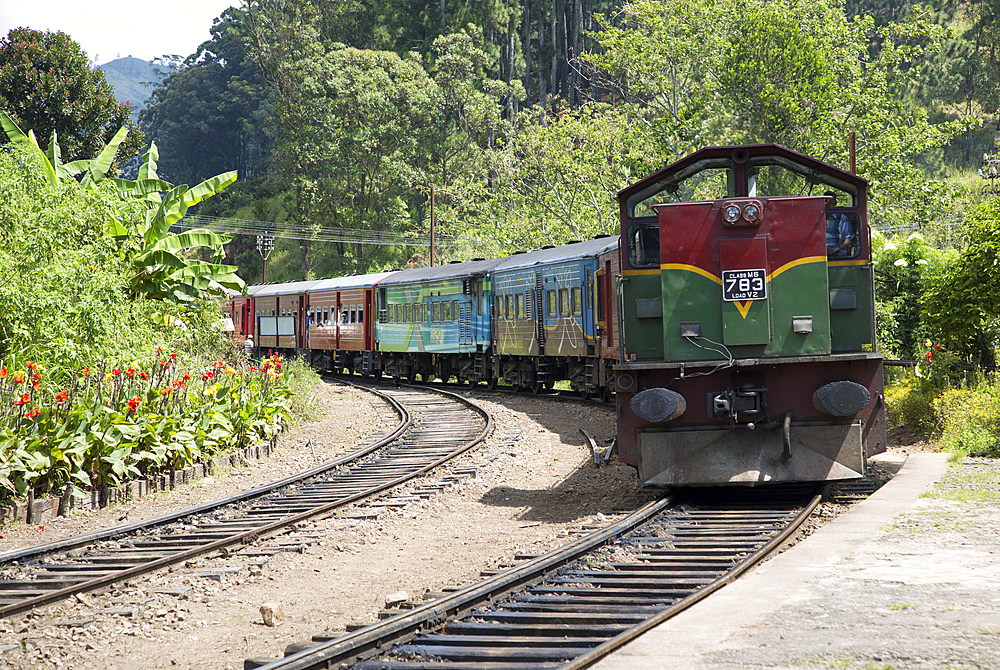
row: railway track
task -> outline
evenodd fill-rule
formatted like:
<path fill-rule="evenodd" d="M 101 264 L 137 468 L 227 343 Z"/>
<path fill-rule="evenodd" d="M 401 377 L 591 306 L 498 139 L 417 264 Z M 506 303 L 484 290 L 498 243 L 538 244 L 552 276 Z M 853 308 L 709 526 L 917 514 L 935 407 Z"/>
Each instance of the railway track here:
<path fill-rule="evenodd" d="M 247 659 L 244 667 L 265 670 L 301 670 L 336 667 L 354 670 L 477 670 L 560 668 L 564 670 L 583 668 L 725 585 L 765 558 L 797 530 L 821 500 L 817 487 L 785 487 L 778 489 L 741 491 L 741 501 L 717 499 L 718 490 L 682 500 L 675 495 L 655 501 L 612 525 L 579 538 L 565 546 L 448 595 L 336 639 L 313 638 L 317 644 L 279 660 Z"/>
<path fill-rule="evenodd" d="M 352 453 L 292 477 L 180 511 L 58 541 L 0 554 L 0 618 L 63 600 L 78 593 L 92 591 L 199 556 L 286 532 L 305 520 L 329 514 L 335 509 L 377 494 L 426 473 L 480 443 L 492 430 L 492 420 L 485 410 L 459 396 L 438 390 L 413 387 L 398 389 L 369 389 L 388 401 L 400 419 L 384 436 L 372 438 Z"/>

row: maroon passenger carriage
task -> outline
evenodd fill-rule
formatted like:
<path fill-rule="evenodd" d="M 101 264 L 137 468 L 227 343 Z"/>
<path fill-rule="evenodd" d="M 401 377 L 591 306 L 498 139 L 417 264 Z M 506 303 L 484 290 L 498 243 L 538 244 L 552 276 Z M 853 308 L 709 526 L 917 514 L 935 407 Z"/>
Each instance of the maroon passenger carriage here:
<path fill-rule="evenodd" d="M 375 350 L 375 285 L 394 273 L 384 272 L 320 280 L 308 288 L 306 305 L 308 325 L 306 344 L 312 365 L 319 368 L 348 373 L 358 372 L 367 375 L 381 373 L 379 358 Z"/>

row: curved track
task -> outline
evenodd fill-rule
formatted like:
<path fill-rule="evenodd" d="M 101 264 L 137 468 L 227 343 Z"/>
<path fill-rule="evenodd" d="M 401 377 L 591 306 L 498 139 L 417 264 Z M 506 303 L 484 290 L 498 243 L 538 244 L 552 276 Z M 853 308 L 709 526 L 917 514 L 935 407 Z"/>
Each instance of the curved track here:
<path fill-rule="evenodd" d="M 56 602 L 77 593 L 93 590 L 202 555 L 287 531 L 306 519 L 327 514 L 335 509 L 379 493 L 425 473 L 480 443 L 493 429 L 492 419 L 485 411 L 462 397 L 442 391 L 414 388 L 371 390 L 391 403 L 400 420 L 387 436 L 374 438 L 353 453 L 292 477 L 184 510 L 54 542 L 0 554 L 0 616 L 7 616 Z"/>
<path fill-rule="evenodd" d="M 491 670 L 502 668 L 583 668 L 728 583 L 770 554 L 802 524 L 821 499 L 815 489 L 801 487 L 762 491 L 742 491 L 743 501 L 733 502 L 731 489 L 720 494 L 731 500 L 704 497 L 680 501 L 672 497 L 657 500 L 611 526 L 578 539 L 568 545 L 447 596 L 345 636 L 267 664 L 250 659 L 246 666 L 288 670 L 341 667 L 357 670 Z"/>

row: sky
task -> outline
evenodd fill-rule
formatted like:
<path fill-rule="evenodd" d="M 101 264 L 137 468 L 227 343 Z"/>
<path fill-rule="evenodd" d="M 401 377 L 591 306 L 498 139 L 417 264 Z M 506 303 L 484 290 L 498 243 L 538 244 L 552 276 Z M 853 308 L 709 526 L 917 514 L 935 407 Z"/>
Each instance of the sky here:
<path fill-rule="evenodd" d="M 121 57 L 131 56 L 148 61 L 159 56 L 174 54 L 186 57 L 193 53 L 201 43 L 211 38 L 210 31 L 213 22 L 226 8 L 243 4 L 237 0 L 90 0 L 0 0 L 0 37 L 5 37 L 12 28 L 25 27 L 43 31 L 62 31 L 80 44 L 91 61 L 101 65 Z"/>

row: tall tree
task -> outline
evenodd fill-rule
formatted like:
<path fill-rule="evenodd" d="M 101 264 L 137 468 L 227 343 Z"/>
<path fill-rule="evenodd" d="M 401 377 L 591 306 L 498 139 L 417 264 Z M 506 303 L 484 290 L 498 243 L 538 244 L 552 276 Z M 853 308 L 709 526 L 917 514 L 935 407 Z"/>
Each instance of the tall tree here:
<path fill-rule="evenodd" d="M 20 127 L 33 130 L 41 146 L 48 146 L 55 134 L 64 160 L 70 161 L 92 157 L 100 152 L 123 126 L 129 129 L 129 137 L 120 148 L 116 164 L 123 164 L 139 153 L 143 145 L 143 136 L 130 118 L 130 105 L 116 102 L 111 88 L 100 69 L 91 70 L 86 55 L 80 46 L 65 33 L 16 28 L 0 39 L 0 105 Z"/>
<path fill-rule="evenodd" d="M 160 162 L 160 171 L 170 180 L 180 183 L 196 183 L 222 171 L 237 170 L 242 179 L 254 179 L 265 175 L 274 144 L 273 126 L 276 115 L 272 90 L 265 85 L 261 71 L 251 49 L 251 35 L 246 10 L 231 7 L 216 19 L 211 30 L 212 36 L 154 91 L 140 119 L 165 156 Z"/>

